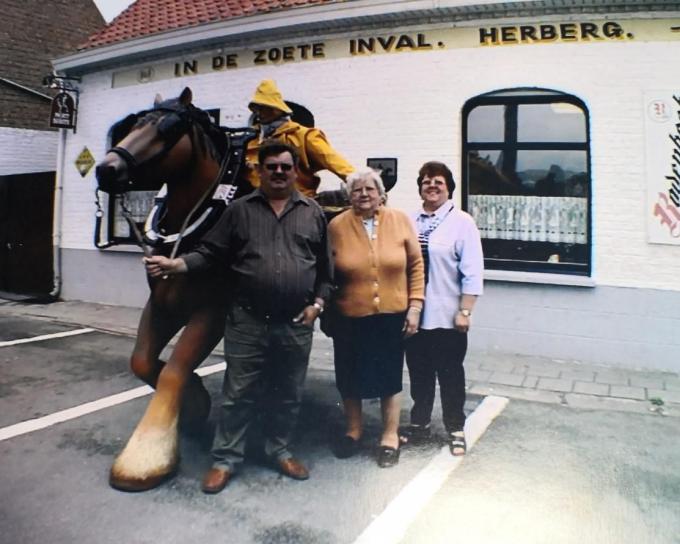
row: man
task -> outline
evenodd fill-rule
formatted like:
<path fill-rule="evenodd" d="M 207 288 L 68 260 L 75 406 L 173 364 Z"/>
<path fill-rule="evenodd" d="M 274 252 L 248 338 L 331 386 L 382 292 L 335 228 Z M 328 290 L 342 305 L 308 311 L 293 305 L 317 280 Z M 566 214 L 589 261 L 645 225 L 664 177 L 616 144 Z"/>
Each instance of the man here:
<path fill-rule="evenodd" d="M 249 179 L 254 188 L 259 185 L 256 169 L 258 151 L 267 140 L 278 140 L 284 142 L 295 148 L 299 157 L 299 172 L 296 187 L 304 195 L 313 198 L 316 194 L 320 181 L 316 173 L 325 169 L 332 172 L 344 180 L 354 169 L 350 163 L 331 147 L 323 132 L 319 129 L 305 127 L 290 119 L 291 110 L 285 102 L 274 80 L 263 80 L 257 88 L 249 106 L 250 110 L 255 114 L 255 125 L 260 131 L 259 138 L 249 141 L 245 159 L 253 167 L 249 172 Z"/>
<path fill-rule="evenodd" d="M 205 493 L 218 493 L 225 487 L 244 459 L 246 435 L 260 405 L 267 407 L 264 420 L 265 452 L 282 473 L 294 479 L 305 480 L 309 475 L 305 466 L 290 455 L 289 446 L 298 415 L 312 341 L 313 323 L 321 312 L 330 287 L 331 268 L 325 218 L 319 206 L 296 190 L 298 157 L 294 148 L 279 142 L 271 142 L 258 150 L 259 189 L 232 203 L 195 251 L 178 258 L 153 257 L 146 259 L 148 271 L 153 277 L 201 270 L 211 266 L 221 266 L 234 289 L 234 296 L 228 311 L 225 332 L 225 356 L 227 367 L 224 383 L 224 400 L 212 451 L 214 465 L 205 475 L 202 488 Z"/>

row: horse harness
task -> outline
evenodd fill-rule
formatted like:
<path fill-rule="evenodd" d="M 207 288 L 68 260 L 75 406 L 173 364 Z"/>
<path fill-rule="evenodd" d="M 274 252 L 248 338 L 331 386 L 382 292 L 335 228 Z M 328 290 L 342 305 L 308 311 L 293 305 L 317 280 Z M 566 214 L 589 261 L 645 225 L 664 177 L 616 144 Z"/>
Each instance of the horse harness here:
<path fill-rule="evenodd" d="M 235 129 L 215 126 L 207 113 L 192 105 L 171 107 L 172 101 L 167 101 L 150 110 L 145 110 L 129 116 L 122 122 L 132 124 L 154 112 L 168 112 L 158 120 L 157 130 L 163 142 L 163 148 L 141 163 L 124 147 L 115 146 L 108 151 L 116 154 L 126 163 L 129 175 L 126 185 L 118 184 L 112 192 L 123 195 L 121 199 L 121 211 L 138 243 L 148 257 L 152 253 L 150 246 L 155 252 L 175 257 L 181 245 L 191 245 L 211 228 L 231 201 L 236 197 L 239 187 L 236 183 L 242 167 L 247 143 L 258 135 L 250 128 Z M 193 128 L 198 123 L 210 139 L 210 127 L 222 130 L 227 146 L 222 158 L 217 176 L 186 217 L 179 231 L 175 233 L 166 233 L 160 224 L 167 211 L 167 189 L 165 184 L 155 197 L 153 207 L 146 220 L 143 235 L 139 230 L 125 201 L 125 194 L 131 190 L 136 176 L 162 160 L 186 133 L 190 135 L 192 147 L 192 155 L 189 167 L 195 162 L 196 144 Z M 103 214 L 96 189 L 97 218 L 96 233 L 100 233 L 100 222 Z M 95 238 L 95 245 L 101 248 L 108 247 L 114 243 L 102 244 Z"/>

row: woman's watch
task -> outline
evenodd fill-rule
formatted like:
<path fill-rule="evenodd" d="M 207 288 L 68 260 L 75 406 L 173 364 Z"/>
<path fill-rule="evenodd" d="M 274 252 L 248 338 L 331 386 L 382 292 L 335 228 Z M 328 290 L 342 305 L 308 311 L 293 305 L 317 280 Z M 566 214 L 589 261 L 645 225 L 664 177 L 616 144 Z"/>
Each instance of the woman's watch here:
<path fill-rule="evenodd" d="M 468 318 L 471 316 L 471 310 L 467 309 L 459 309 L 459 313 L 465 317 Z"/>

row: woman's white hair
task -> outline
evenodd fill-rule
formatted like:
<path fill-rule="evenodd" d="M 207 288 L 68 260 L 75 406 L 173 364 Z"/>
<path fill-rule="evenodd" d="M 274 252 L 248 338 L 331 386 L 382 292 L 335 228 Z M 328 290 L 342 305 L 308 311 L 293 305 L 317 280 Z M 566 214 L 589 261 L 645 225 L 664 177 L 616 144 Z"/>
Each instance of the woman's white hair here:
<path fill-rule="evenodd" d="M 354 186 L 358 181 L 373 181 L 379 193 L 383 204 L 387 199 L 387 197 L 383 182 L 380 175 L 380 171 L 367 167 L 363 167 L 349 174 L 346 179 L 343 188 L 349 198 L 350 197 Z"/>

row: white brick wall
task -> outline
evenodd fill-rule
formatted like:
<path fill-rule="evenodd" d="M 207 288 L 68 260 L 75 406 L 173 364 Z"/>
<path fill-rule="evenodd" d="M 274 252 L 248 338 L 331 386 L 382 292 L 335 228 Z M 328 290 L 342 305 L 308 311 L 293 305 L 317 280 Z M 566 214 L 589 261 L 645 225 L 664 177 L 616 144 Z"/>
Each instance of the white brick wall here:
<path fill-rule="evenodd" d="M 186 84 L 194 90 L 195 103 L 203 108 L 221 107 L 223 125 L 244 125 L 248 115 L 246 106 L 259 80 L 274 77 L 287 99 L 303 104 L 315 114 L 317 125 L 325 130 L 334 146 L 356 165 L 364 165 L 366 157 L 398 157 L 400 181 L 390 195 L 390 205 L 409 210 L 419 205 L 414 182 L 418 168 L 425 160 L 440 159 L 452 165 L 455 176 L 460 179 L 461 110 L 466 100 L 485 92 L 512 87 L 544 87 L 572 94 L 585 101 L 590 113 L 593 198 L 594 277 L 599 285 L 680 290 L 677 272 L 680 261 L 680 246 L 651 245 L 646 242 L 644 128 L 642 97 L 645 90 L 678 88 L 677 71 L 672 69 L 680 55 L 679 42 L 564 44 L 461 49 L 423 53 L 404 53 L 244 69 L 111 90 L 110 72 L 85 77 L 82 87 L 78 133 L 68 137 L 65 160 L 63 244 L 67 248 L 92 249 L 94 172 L 82 179 L 72 164 L 85 144 L 99 161 L 104 156 L 108 127 L 129 112 L 149 107 L 157 91 L 167 97 L 177 95 Z M 324 176 L 324 186 L 335 189 L 337 182 L 333 176 Z"/>
<path fill-rule="evenodd" d="M 58 132 L 42 131 L 16 128 L 0 127 L 0 176 L 7 175 L 54 171 L 57 167 Z"/>

